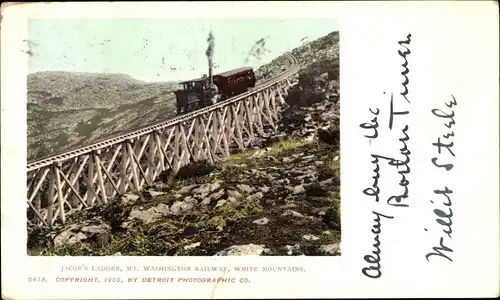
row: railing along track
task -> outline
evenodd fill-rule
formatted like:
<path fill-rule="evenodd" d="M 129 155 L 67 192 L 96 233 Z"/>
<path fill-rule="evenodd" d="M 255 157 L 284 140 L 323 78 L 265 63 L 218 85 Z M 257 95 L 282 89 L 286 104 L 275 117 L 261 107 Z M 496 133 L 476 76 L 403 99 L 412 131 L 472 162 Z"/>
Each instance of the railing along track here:
<path fill-rule="evenodd" d="M 100 141 L 98 141 L 86 146 L 75 147 L 74 149 L 67 150 L 62 153 L 43 158 L 30 161 L 27 165 L 27 171 L 31 171 L 42 167 L 50 165 L 61 160 L 64 160 L 72 158 L 82 154 L 101 149 L 113 144 L 122 142 L 126 140 L 135 138 L 141 135 L 149 133 L 155 130 L 159 130 L 179 123 L 205 113 L 219 109 L 225 106 L 238 101 L 269 87 L 297 72 L 298 70 L 298 60 L 290 54 L 287 54 L 292 62 L 292 66 L 279 75 L 257 86 L 251 91 L 239 95 L 219 103 L 179 116 L 174 117 L 166 121 L 159 121 L 154 124 L 142 126 L 125 133 L 118 133 L 107 137 Z"/>

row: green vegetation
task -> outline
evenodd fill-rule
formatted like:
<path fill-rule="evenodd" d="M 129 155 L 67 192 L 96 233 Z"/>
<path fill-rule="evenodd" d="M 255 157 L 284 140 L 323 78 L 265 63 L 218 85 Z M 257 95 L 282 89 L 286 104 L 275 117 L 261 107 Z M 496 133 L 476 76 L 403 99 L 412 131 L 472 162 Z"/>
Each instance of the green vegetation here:
<path fill-rule="evenodd" d="M 265 152 L 265 156 L 270 156 L 281 157 L 289 150 L 299 149 L 312 143 L 313 142 L 308 140 L 302 139 L 287 139 L 275 143 L 268 147 L 266 147 L 271 149 Z M 233 154 L 224 160 L 224 165 L 239 164 L 244 163 L 246 164 L 255 162 L 255 158 L 251 156 L 258 151 L 263 151 L 260 149 L 258 150 L 249 150 L 238 153 Z"/>

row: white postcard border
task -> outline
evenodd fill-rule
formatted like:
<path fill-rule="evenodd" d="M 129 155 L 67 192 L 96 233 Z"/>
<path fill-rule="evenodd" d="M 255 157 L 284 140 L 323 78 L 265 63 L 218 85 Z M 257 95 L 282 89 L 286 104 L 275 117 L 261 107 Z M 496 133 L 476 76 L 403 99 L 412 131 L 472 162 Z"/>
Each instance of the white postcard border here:
<path fill-rule="evenodd" d="M 167 298 L 382 297 L 473 297 L 498 295 L 499 270 L 498 135 L 498 7 L 492 2 L 324 2 L 120 3 L 25 4 L 8 7 L 2 11 L 2 85 L 1 89 L 2 149 L 2 290 L 5 297 L 16 299 L 131 298 Z M 273 17 L 277 14 L 294 18 L 329 17 L 340 19 L 341 126 L 342 254 L 338 257 L 27 257 L 25 224 L 26 86 L 27 57 L 22 51 L 25 47 L 22 41 L 27 32 L 27 18 L 126 17 Z M 381 204 L 385 199 L 376 204 L 361 191 L 370 185 L 373 167 L 370 163 L 370 149 L 390 153 L 398 148 L 398 133 L 382 132 L 372 148 L 367 146 L 360 124 L 370 120 L 369 107 L 378 106 L 381 112 L 381 127 L 387 125 L 387 92 L 399 93 L 401 84 L 401 56 L 397 53 L 399 41 L 403 41 L 411 34 L 408 59 L 411 105 L 402 107 L 411 111 L 408 116 L 395 116 L 395 123 L 405 118 L 410 127 L 411 166 L 409 208 L 387 208 Z M 114 285 L 59 284 L 54 281 L 62 264 L 114 264 L 122 266 L 152 264 L 212 265 L 303 266 L 308 270 L 302 273 L 231 273 L 236 278 L 249 278 L 251 283 L 219 284 L 173 284 L 145 283 Z M 453 264 L 446 260 L 426 261 L 425 256 L 440 235 L 429 201 L 434 190 L 446 185 L 453 190 Z M 453 173 L 442 173 L 429 163 L 436 149 L 431 145 L 443 130 L 442 122 L 429 112 L 433 109 L 444 109 L 452 94 L 456 97 L 456 167 Z M 381 238 L 382 277 L 374 279 L 364 276 L 362 270 L 367 264 L 363 258 L 372 250 L 373 210 L 379 210 L 396 218 L 384 220 Z M 399 177 L 386 168 L 381 190 L 395 192 Z M 28 276 L 52 278 L 50 283 L 27 283 Z M 191 272 L 177 272 L 175 276 L 202 276 Z M 145 272 L 129 275 L 123 272 L 122 277 L 142 277 Z"/>

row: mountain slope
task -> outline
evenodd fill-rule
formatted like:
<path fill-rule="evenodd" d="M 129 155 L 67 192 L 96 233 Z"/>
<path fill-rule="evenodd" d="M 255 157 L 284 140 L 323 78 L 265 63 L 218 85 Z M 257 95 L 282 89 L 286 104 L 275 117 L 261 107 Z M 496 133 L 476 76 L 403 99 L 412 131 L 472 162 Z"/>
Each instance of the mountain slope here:
<path fill-rule="evenodd" d="M 127 193 L 111 200 L 109 204 L 81 210 L 67 215 L 66 225 L 57 224 L 52 229 L 35 229 L 29 225 L 28 255 L 73 255 L 77 256 L 128 255 L 134 256 L 275 255 L 340 255 L 341 220 L 340 173 L 339 86 L 338 33 L 334 32 L 325 37 L 300 47 L 292 51 L 302 63 L 297 86 L 290 89 L 282 109 L 277 132 L 266 131 L 265 137 L 253 140 L 253 149 L 231 155 L 213 166 L 201 161 L 190 163 L 175 174 L 164 171 L 151 186 L 145 186 L 143 191 L 137 194 Z M 284 66 L 283 56 L 258 69 L 262 77 L 271 76 Z"/>

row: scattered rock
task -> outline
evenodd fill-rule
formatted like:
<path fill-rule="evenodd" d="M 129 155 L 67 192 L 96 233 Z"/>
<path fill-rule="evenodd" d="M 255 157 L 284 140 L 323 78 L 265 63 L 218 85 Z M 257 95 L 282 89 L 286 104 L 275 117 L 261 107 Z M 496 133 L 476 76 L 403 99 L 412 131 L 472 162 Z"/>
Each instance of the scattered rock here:
<path fill-rule="evenodd" d="M 120 199 L 122 203 L 127 204 L 131 204 L 136 202 L 139 198 L 139 196 L 135 194 L 130 193 L 126 193 L 122 195 Z"/>
<path fill-rule="evenodd" d="M 193 197 L 190 196 L 190 198 L 195 198 L 199 200 L 203 200 L 207 198 L 210 199 L 212 198 L 206 196 L 210 195 L 209 194 L 209 192 L 206 192 L 202 193 L 197 193 L 193 195 Z"/>
<path fill-rule="evenodd" d="M 340 243 L 334 243 L 332 244 L 322 245 L 319 247 L 319 251 L 324 254 L 329 255 L 337 255 L 339 251 L 340 247 Z"/>
<path fill-rule="evenodd" d="M 200 246 L 202 244 L 199 242 L 195 242 L 197 243 L 193 243 L 189 245 L 184 246 L 184 250 L 191 250 L 195 248 Z"/>
<path fill-rule="evenodd" d="M 214 200 L 218 200 L 219 199 L 225 195 L 225 191 L 226 190 L 223 189 L 219 190 L 219 191 L 215 193 L 210 195 L 210 198 Z"/>
<path fill-rule="evenodd" d="M 258 219 L 253 221 L 252 223 L 259 225 L 264 225 L 268 223 L 269 221 L 269 219 L 265 217 L 264 218 Z"/>
<path fill-rule="evenodd" d="M 238 168 L 246 168 L 249 166 L 246 164 L 234 164 L 231 166 Z"/>
<path fill-rule="evenodd" d="M 176 201 L 175 204 L 174 202 L 170 208 L 170 210 L 171 214 L 176 215 L 180 215 L 183 213 L 192 209 L 193 205 L 186 203 L 187 202 Z"/>
<path fill-rule="evenodd" d="M 221 200 L 219 200 L 216 205 L 215 207 L 220 207 L 226 204 L 227 202 L 227 200 L 223 199 Z"/>
<path fill-rule="evenodd" d="M 161 203 L 156 206 L 150 208 L 146 210 L 145 211 L 139 208 L 134 208 L 130 213 L 129 218 L 130 220 L 137 219 L 141 221 L 146 224 L 156 221 L 164 216 L 167 216 L 169 213 L 169 209 L 167 205 L 162 203 Z"/>
<path fill-rule="evenodd" d="M 311 241 L 319 240 L 319 237 L 316 236 L 311 234 L 307 234 L 302 237 L 302 238 L 306 240 Z"/>
<path fill-rule="evenodd" d="M 230 247 L 215 254 L 215 256 L 251 256 L 255 255 L 256 256 L 260 255 L 264 252 L 265 252 L 269 251 L 263 246 L 265 245 L 259 245 L 250 244 L 246 245 L 235 245 Z"/>
<path fill-rule="evenodd" d="M 288 255 L 292 255 L 303 254 L 300 252 L 301 248 L 299 244 L 295 244 L 294 246 L 288 245 L 284 246 L 283 249 L 286 253 Z"/>
<path fill-rule="evenodd" d="M 72 245 L 77 243 L 84 239 L 88 238 L 87 237 L 84 233 L 78 232 L 73 232 L 68 230 L 63 232 L 56 236 L 54 240 L 54 244 L 55 248 L 60 248 L 60 247 Z"/>
<path fill-rule="evenodd" d="M 257 193 L 247 196 L 246 200 L 249 201 L 253 201 L 262 199 L 264 196 L 262 192 L 257 192 Z"/>
<path fill-rule="evenodd" d="M 293 190 L 294 194 L 299 194 L 305 192 L 305 189 L 303 185 L 298 185 L 294 187 Z"/>
<path fill-rule="evenodd" d="M 62 231 L 56 235 L 53 241 L 56 249 L 61 247 L 73 245 L 77 243 L 95 236 L 97 241 L 101 245 L 105 245 L 108 241 L 110 237 L 109 233 L 111 229 L 109 225 L 99 220 L 87 220 L 80 224 L 73 224 L 67 227 Z"/>
<path fill-rule="evenodd" d="M 169 189 L 169 185 L 165 183 L 160 181 L 155 181 L 157 182 L 153 182 L 151 188 L 157 191 L 167 191 Z"/>
<path fill-rule="evenodd" d="M 184 200 L 185 203 L 191 206 L 194 206 L 198 204 L 198 202 L 195 198 L 191 197 L 186 197 Z"/>
<path fill-rule="evenodd" d="M 183 187 L 179 190 L 177 192 L 181 194 L 187 194 L 191 192 L 195 187 L 199 187 L 198 186 L 197 184 L 191 184 L 193 185 L 188 185 Z"/>
<path fill-rule="evenodd" d="M 216 190 L 220 187 L 220 181 L 216 181 L 212 183 L 207 183 L 202 185 L 197 188 L 192 190 L 191 192 L 194 194 L 207 194 Z"/>
<path fill-rule="evenodd" d="M 265 193 L 269 192 L 270 188 L 266 186 L 262 186 L 264 187 L 260 187 L 261 192 Z"/>
<path fill-rule="evenodd" d="M 206 206 L 210 204 L 212 199 L 208 197 L 206 198 L 205 198 L 199 203 L 203 206 Z"/>
<path fill-rule="evenodd" d="M 237 199 L 242 198 L 242 196 L 238 191 L 234 190 L 227 190 L 227 194 L 229 198 L 230 197 Z"/>
<path fill-rule="evenodd" d="M 251 158 L 256 158 L 264 156 L 266 151 L 264 150 L 258 150 L 254 152 L 250 157 Z"/>
<path fill-rule="evenodd" d="M 166 194 L 163 192 L 161 192 L 153 190 L 150 189 L 150 190 L 145 191 L 145 193 L 151 197 L 155 197 Z"/>
<path fill-rule="evenodd" d="M 315 155 L 311 154 L 312 155 L 303 156 L 301 159 L 305 161 L 307 161 L 311 160 L 315 158 Z"/>
<path fill-rule="evenodd" d="M 334 178 L 329 178 L 324 180 L 323 180 L 319 182 L 319 186 L 322 188 L 326 186 L 330 185 L 334 183 Z"/>
<path fill-rule="evenodd" d="M 304 217 L 301 213 L 291 210 L 287 210 L 281 215 L 284 216 L 290 216 L 300 218 Z"/>
<path fill-rule="evenodd" d="M 236 203 L 238 200 L 236 198 L 232 197 L 228 197 L 227 200 L 228 201 L 232 203 Z"/>
<path fill-rule="evenodd" d="M 251 187 L 245 184 L 239 184 L 236 186 L 241 192 L 246 193 L 248 194 L 253 192 L 254 188 Z"/>
<path fill-rule="evenodd" d="M 80 228 L 80 231 L 84 233 L 92 234 L 108 232 L 111 229 L 110 226 L 104 223 L 99 223 L 101 224 L 95 224 L 85 225 Z"/>

